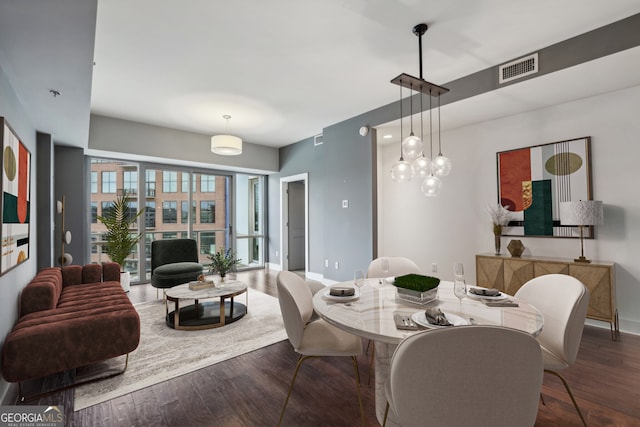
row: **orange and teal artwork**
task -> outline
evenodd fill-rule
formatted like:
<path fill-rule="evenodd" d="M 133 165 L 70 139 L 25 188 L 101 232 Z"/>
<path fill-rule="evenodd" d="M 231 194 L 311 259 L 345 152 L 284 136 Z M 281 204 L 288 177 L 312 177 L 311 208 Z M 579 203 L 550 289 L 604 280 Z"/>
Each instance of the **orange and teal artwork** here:
<path fill-rule="evenodd" d="M 564 227 L 560 225 L 559 204 L 565 201 L 592 200 L 591 183 L 591 172 L 590 137 L 574 139 L 512 150 L 497 153 L 498 189 L 498 201 L 512 213 L 511 220 L 507 227 L 503 227 L 503 235 L 511 236 L 574 237 L 574 227 Z M 592 237 L 592 228 L 587 226 L 585 237 Z"/>
<path fill-rule="evenodd" d="M 0 118 L 3 124 L 2 143 L 2 180 L 1 219 L 2 223 L 0 236 L 1 242 L 0 275 L 29 259 L 30 236 L 30 153 L 26 147 L 20 140 L 4 118 Z"/>

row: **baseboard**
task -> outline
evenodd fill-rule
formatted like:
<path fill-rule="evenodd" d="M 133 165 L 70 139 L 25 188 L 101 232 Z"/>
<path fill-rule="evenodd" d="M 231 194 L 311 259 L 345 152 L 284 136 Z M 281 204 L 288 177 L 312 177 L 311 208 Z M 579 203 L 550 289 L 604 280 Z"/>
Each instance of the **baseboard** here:
<path fill-rule="evenodd" d="M 266 267 L 270 270 L 277 271 L 281 271 L 281 267 L 280 264 L 270 263 L 266 263 Z"/>
<path fill-rule="evenodd" d="M 627 333 L 635 335 L 640 335 L 640 322 L 635 321 L 631 320 L 621 319 L 619 321 L 619 328 L 620 332 Z M 593 319 L 586 319 L 585 324 L 603 329 L 610 329 L 611 327 L 608 322 L 592 320 Z"/>

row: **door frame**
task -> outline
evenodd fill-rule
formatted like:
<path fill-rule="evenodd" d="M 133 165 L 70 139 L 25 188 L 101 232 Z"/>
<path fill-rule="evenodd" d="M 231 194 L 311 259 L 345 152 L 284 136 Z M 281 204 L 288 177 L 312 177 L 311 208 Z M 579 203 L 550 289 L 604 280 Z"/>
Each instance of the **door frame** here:
<path fill-rule="evenodd" d="M 288 197 L 286 197 L 289 182 L 303 181 L 305 187 L 304 191 L 305 205 L 305 210 L 304 214 L 305 220 L 305 276 L 309 271 L 309 228 L 308 187 L 308 173 L 298 174 L 280 178 L 280 247 L 281 251 L 280 256 L 280 270 L 284 271 L 288 270 L 288 260 L 286 256 L 288 252 Z"/>

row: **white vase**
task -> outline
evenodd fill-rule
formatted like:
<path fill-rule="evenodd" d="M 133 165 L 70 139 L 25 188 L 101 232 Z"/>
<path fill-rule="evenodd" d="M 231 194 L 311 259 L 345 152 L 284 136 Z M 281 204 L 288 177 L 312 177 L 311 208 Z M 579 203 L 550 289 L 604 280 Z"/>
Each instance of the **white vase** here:
<path fill-rule="evenodd" d="M 130 272 L 128 271 L 124 271 L 126 272 L 121 272 L 120 281 L 122 287 L 125 292 L 129 292 L 130 290 Z"/>

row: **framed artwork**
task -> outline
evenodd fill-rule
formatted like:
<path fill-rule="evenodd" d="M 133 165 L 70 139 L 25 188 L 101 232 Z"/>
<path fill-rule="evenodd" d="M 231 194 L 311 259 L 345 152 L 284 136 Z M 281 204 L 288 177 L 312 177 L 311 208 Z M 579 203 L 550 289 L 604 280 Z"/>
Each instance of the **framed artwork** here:
<path fill-rule="evenodd" d="M 1 179 L 2 193 L 2 198 L 0 202 L 1 221 L 0 238 L 1 242 L 0 267 L 0 274 L 4 274 L 11 269 L 24 262 L 29 258 L 30 240 L 30 182 L 31 168 L 30 164 L 31 158 L 30 153 L 4 118 L 0 118 L 3 128 L 1 141 L 2 153 L 2 175 Z"/>
<path fill-rule="evenodd" d="M 551 143 L 497 153 L 498 189 L 498 201 L 512 213 L 510 223 L 503 228 L 503 235 L 509 236 L 554 237 L 578 237 L 574 233 L 574 227 L 560 227 L 559 203 L 565 201 L 592 200 L 591 169 L 590 136 L 564 141 Z M 593 226 L 584 227 L 585 238 L 593 238 Z"/>

